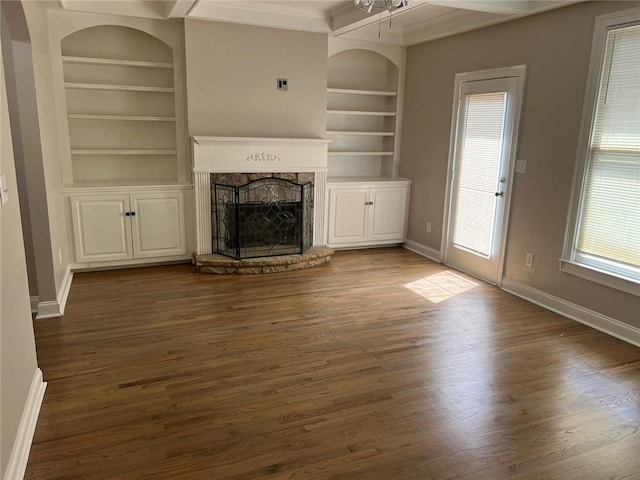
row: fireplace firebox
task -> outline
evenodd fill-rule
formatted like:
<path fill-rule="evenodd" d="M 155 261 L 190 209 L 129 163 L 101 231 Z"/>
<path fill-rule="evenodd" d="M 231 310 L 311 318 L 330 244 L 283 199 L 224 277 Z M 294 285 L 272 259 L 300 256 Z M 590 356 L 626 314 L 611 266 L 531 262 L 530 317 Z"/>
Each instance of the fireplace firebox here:
<path fill-rule="evenodd" d="M 217 253 L 239 260 L 249 258 L 296 254 L 301 254 L 312 245 L 312 225 L 313 221 L 311 211 L 312 187 L 310 183 L 298 184 L 285 179 L 270 177 L 260 179 L 238 186 L 214 183 L 214 199 L 216 242 Z"/>

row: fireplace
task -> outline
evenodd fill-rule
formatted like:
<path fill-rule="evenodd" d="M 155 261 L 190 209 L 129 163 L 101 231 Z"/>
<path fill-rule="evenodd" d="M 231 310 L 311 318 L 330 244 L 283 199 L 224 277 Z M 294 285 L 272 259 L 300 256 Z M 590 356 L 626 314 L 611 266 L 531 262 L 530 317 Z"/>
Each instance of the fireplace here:
<path fill-rule="evenodd" d="M 249 258 L 296 254 L 301 254 L 312 245 L 312 215 L 311 211 L 312 183 L 301 184 L 274 176 L 269 177 L 257 179 L 243 185 L 233 185 L 214 183 L 213 188 L 214 247 L 217 253 L 239 260 Z"/>
<path fill-rule="evenodd" d="M 192 142 L 195 184 L 196 218 L 196 255 L 205 255 L 215 253 L 218 242 L 216 213 L 217 205 L 213 184 L 218 183 L 235 187 L 249 183 L 264 177 L 277 177 L 303 185 L 311 183 L 313 188 L 308 192 L 309 199 L 308 203 L 308 245 L 321 246 L 325 243 L 325 214 L 327 167 L 327 147 L 329 139 L 225 137 L 194 137 Z M 242 239 L 242 229 L 238 234 L 224 233 L 225 240 Z M 258 240 L 254 238 L 252 242 L 257 245 Z M 231 253 L 231 257 L 236 257 L 235 253 Z M 263 217 L 263 222 L 269 219 Z M 254 246 L 255 251 L 260 249 Z"/>

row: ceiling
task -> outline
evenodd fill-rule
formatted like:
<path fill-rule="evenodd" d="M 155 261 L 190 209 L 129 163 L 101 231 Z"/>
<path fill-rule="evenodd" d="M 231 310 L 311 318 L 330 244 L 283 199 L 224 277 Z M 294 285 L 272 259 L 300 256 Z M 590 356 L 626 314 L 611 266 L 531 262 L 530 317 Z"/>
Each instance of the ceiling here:
<path fill-rule="evenodd" d="M 583 0 L 409 0 L 409 4 L 393 12 L 391 19 L 389 12 L 374 10 L 370 15 L 355 7 L 352 0 L 123 0 L 116 1 L 99 0 L 57 0 L 64 9 L 154 18 L 190 18 L 326 33 L 332 37 L 380 42 L 398 45 L 412 45 L 506 21 L 575 3 Z"/>

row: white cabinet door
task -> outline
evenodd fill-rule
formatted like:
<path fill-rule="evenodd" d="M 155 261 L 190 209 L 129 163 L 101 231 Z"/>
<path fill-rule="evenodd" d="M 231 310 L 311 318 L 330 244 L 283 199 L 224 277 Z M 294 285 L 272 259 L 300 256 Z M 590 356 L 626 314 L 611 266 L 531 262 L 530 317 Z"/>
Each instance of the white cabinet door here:
<path fill-rule="evenodd" d="M 93 195 L 91 196 L 72 196 L 71 200 L 76 256 L 76 262 L 81 263 L 103 261 L 124 260 L 132 258 L 131 237 L 131 223 L 127 214 L 129 210 L 129 195 Z"/>
<path fill-rule="evenodd" d="M 131 195 L 131 210 L 136 213 L 131 217 L 134 258 L 140 258 L 159 257 L 186 254 L 184 207 L 184 194 L 180 192 L 139 194 Z"/>
<path fill-rule="evenodd" d="M 372 188 L 370 191 L 369 202 L 369 217 L 368 240 L 393 240 L 404 241 L 405 237 L 407 190 L 406 186 L 397 188 Z"/>
<path fill-rule="evenodd" d="M 351 243 L 365 240 L 366 234 L 366 223 L 365 225 L 368 192 L 368 188 L 339 188 L 329 190 L 329 213 L 328 240 L 330 244 Z"/>

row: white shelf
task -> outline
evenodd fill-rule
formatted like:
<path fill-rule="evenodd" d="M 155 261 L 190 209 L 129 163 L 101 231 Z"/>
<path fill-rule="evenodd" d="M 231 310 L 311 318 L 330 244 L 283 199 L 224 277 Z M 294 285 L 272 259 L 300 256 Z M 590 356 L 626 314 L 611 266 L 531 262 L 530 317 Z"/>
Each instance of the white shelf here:
<path fill-rule="evenodd" d="M 171 116 L 142 116 L 120 115 L 85 114 L 72 113 L 68 114 L 68 119 L 100 120 L 132 121 L 150 121 L 171 122 L 175 122 L 176 117 Z"/>
<path fill-rule="evenodd" d="M 173 69 L 173 63 L 156 62 L 140 61 L 124 60 L 90 57 L 64 56 L 62 58 L 65 63 L 87 64 L 96 65 L 107 65 L 144 68 L 165 69 Z"/>
<path fill-rule="evenodd" d="M 364 95 L 387 96 L 396 96 L 398 92 L 392 91 L 383 91 L 365 90 L 349 89 L 331 88 L 327 88 L 327 93 L 348 94 Z"/>
<path fill-rule="evenodd" d="M 174 88 L 170 87 L 141 86 L 127 85 L 101 84 L 73 83 L 65 83 L 65 88 L 74 89 L 104 90 L 125 91 L 148 92 L 170 93 L 174 93 Z"/>
<path fill-rule="evenodd" d="M 329 151 L 328 154 L 330 156 L 392 156 L 394 152 L 386 151 Z"/>
<path fill-rule="evenodd" d="M 159 179 L 149 179 L 147 180 L 128 180 L 88 181 L 81 181 L 70 184 L 62 185 L 61 192 L 65 193 L 69 192 L 76 193 L 80 190 L 95 190 L 106 189 L 110 190 L 119 189 L 128 190 L 126 189 L 164 190 L 168 187 L 179 189 L 187 189 L 192 188 L 192 185 L 187 183 L 180 183 L 173 180 Z"/>
<path fill-rule="evenodd" d="M 327 114 L 340 115 L 349 115 L 370 116 L 396 116 L 396 112 L 366 111 L 339 110 L 327 110 Z"/>
<path fill-rule="evenodd" d="M 333 136 L 388 136 L 390 137 L 395 135 L 395 132 L 388 132 L 358 131 L 327 131 L 326 134 Z"/>
<path fill-rule="evenodd" d="M 327 184 L 338 183 L 342 184 L 347 183 L 389 183 L 393 182 L 406 184 L 411 183 L 411 180 L 401 177 L 375 177 L 369 176 L 333 177 L 327 177 Z"/>
<path fill-rule="evenodd" d="M 174 149 L 72 149 L 70 154 L 79 155 L 172 155 L 178 152 Z"/>

